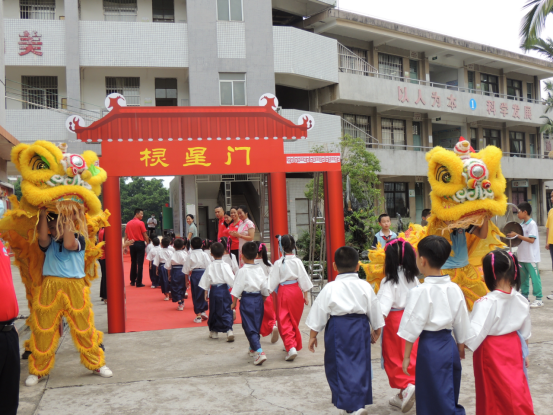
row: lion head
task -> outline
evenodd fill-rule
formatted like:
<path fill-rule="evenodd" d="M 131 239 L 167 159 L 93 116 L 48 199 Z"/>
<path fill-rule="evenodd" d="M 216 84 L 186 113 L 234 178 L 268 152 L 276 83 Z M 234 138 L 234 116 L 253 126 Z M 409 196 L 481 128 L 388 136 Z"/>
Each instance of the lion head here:
<path fill-rule="evenodd" d="M 472 224 L 481 224 L 482 218 L 505 214 L 507 200 L 505 195 L 506 181 L 502 173 L 500 164 L 502 153 L 500 149 L 493 146 L 489 146 L 478 152 L 474 152 L 467 141 L 462 137 L 456 145 L 454 151 L 447 150 L 441 147 L 436 147 L 426 154 L 426 159 L 429 165 L 428 178 L 432 188 L 430 195 L 432 204 L 432 215 L 443 222 L 462 222 L 463 227 Z"/>
<path fill-rule="evenodd" d="M 82 155 L 66 153 L 66 144 L 59 147 L 48 141 L 37 141 L 32 144 L 20 144 L 13 148 L 11 155 L 11 159 L 22 176 L 21 190 L 26 203 L 36 208 L 46 207 L 55 210 L 54 206 L 59 202 L 70 201 L 84 207 L 84 211 L 93 217 L 102 211 L 101 201 L 97 198 L 101 192 L 101 185 L 107 178 L 106 172 L 100 167 L 97 155 L 91 151 L 85 151 Z"/>

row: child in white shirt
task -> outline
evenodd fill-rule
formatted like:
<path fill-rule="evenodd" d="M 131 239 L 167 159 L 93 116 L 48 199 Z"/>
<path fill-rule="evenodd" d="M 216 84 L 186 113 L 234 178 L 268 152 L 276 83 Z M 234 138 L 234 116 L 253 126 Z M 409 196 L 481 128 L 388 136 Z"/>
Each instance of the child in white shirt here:
<path fill-rule="evenodd" d="M 221 237 L 219 242 L 224 245 L 224 250 L 225 250 L 222 258 L 223 262 L 227 263 L 231 268 L 235 276 L 239 269 L 238 262 L 238 261 L 235 255 L 231 253 L 230 252 L 230 248 L 229 241 L 227 237 Z"/>
<path fill-rule="evenodd" d="M 399 327 L 398 336 L 406 340 L 403 364 L 403 372 L 410 377 L 408 369 L 411 364 L 410 355 L 415 342 L 419 337 L 419 343 L 416 364 L 416 390 L 417 414 L 448 414 L 465 415 L 465 410 L 458 402 L 461 379 L 461 359 L 464 359 L 464 343 L 474 336 L 464 296 L 458 285 L 451 282 L 449 275 L 441 275 L 441 269 L 451 254 L 451 245 L 443 236 L 431 235 L 422 239 L 417 245 L 417 267 L 425 277 L 424 283 L 410 290 L 408 294 L 406 307 Z M 452 330 L 455 336 L 455 341 L 451 335 Z"/>
<path fill-rule="evenodd" d="M 297 351 L 301 350 L 302 346 L 302 339 L 299 324 L 303 313 L 304 305 L 309 305 L 308 292 L 312 289 L 313 285 L 301 260 L 294 255 L 294 251 L 296 247 L 294 239 L 292 235 L 286 235 L 282 236 L 276 235 L 279 242 L 279 248 L 284 256 L 275 262 L 271 270 L 269 278 L 269 291 L 277 293 L 277 318 L 279 334 L 283 341 L 287 354 L 284 360 L 291 361 L 297 357 Z"/>
<path fill-rule="evenodd" d="M 339 273 L 335 281 L 327 283 L 315 300 L 306 321 L 306 325 L 310 328 L 309 351 L 314 352 L 317 345 L 317 334 L 325 328 L 325 372 L 332 394 L 332 403 L 344 413 L 348 411 L 357 415 L 366 414 L 365 406 L 372 404 L 371 353 L 370 344 L 376 342 L 385 323 L 379 302 L 370 284 L 358 277 L 359 259 L 357 251 L 350 247 L 341 247 L 336 251 L 333 266 Z M 374 331 L 371 336 L 371 326 Z"/>
<path fill-rule="evenodd" d="M 278 329 L 276 321 L 276 313 L 273 300 L 274 294 L 270 294 L 266 299 L 264 303 L 264 313 L 263 320 L 260 332 L 261 336 L 264 337 L 271 335 L 271 343 L 275 343 L 278 341 L 279 337 Z M 268 255 L 265 243 L 256 242 L 258 249 L 258 253 L 254 263 L 262 268 L 267 276 L 269 276 L 272 265 L 268 259 Z"/>
<path fill-rule="evenodd" d="M 483 260 L 484 280 L 490 292 L 475 303 L 471 315 L 471 325 L 476 335 L 466 342 L 466 346 L 474 351 L 473 362 L 476 391 L 476 414 L 501 414 L 514 413 L 524 415 L 534 415 L 533 405 L 528 383 L 524 370 L 525 363 L 523 357 L 521 337 L 527 344 L 531 334 L 530 308 L 528 302 L 518 291 L 521 285 L 520 270 L 517 259 L 508 252 L 497 249 L 486 255 Z"/>
<path fill-rule="evenodd" d="M 233 322 L 232 298 L 228 289 L 234 286 L 234 275 L 229 265 L 222 261 L 224 249 L 223 244 L 215 242 L 211 246 L 211 254 L 215 260 L 208 266 L 199 283 L 199 287 L 205 290 L 205 296 L 206 302 L 209 296 L 209 312 L 208 325 L 210 332 L 209 338 L 218 339 L 218 333 L 227 333 L 227 342 L 234 342 L 234 335 L 232 330 Z"/>
<path fill-rule="evenodd" d="M 163 237 L 161 243 L 161 249 L 157 252 L 154 261 L 154 265 L 157 267 L 156 272 L 159 278 L 159 282 L 161 287 L 162 292 L 165 296 L 164 301 L 169 301 L 170 297 L 170 289 L 168 277 L 168 273 L 167 268 L 164 266 L 169 263 L 171 259 L 173 252 L 169 249 L 170 243 L 170 239 L 167 237 Z"/>
<path fill-rule="evenodd" d="M 412 374 L 407 376 L 402 369 L 405 341 L 397 334 L 407 301 L 407 296 L 410 290 L 420 284 L 417 277 L 419 273 L 416 263 L 416 254 L 411 244 L 400 237 L 389 242 L 385 246 L 385 270 L 386 276 L 381 282 L 377 296 L 379 300 L 386 324 L 382 334 L 382 355 L 384 367 L 389 379 L 390 388 L 400 389 L 399 394 L 393 396 L 389 401 L 390 405 L 400 408 L 404 413 L 409 411 L 415 402 L 415 364 L 417 356 L 418 341 L 414 344 L 408 371 Z"/>
<path fill-rule="evenodd" d="M 178 304 L 177 311 L 184 311 L 184 302 L 187 285 L 185 275 L 183 272 L 183 267 L 187 259 L 188 255 L 184 249 L 184 240 L 177 238 L 174 241 L 174 247 L 175 251 L 172 255 L 171 260 L 166 263 L 165 267 L 170 274 L 168 277 L 170 283 L 172 303 L 177 302 Z"/>
<path fill-rule="evenodd" d="M 152 246 L 148 252 L 146 258 L 149 262 L 149 272 L 151 283 L 152 283 L 151 288 L 154 289 L 160 287 L 159 277 L 157 274 L 157 267 L 153 263 L 154 260 L 157 253 L 161 248 L 160 246 L 160 242 L 158 238 L 154 238 L 148 246 Z"/>
<path fill-rule="evenodd" d="M 264 310 L 263 303 L 265 299 L 269 295 L 269 291 L 267 287 L 267 278 L 260 266 L 253 264 L 257 254 L 257 246 L 255 242 L 246 242 L 242 247 L 242 257 L 244 264 L 237 274 L 235 278 L 234 286 L 231 293 L 233 297 L 232 308 L 234 310 L 237 304 L 238 298 L 240 298 L 240 306 L 239 310 L 242 321 L 242 326 L 248 339 L 250 348 L 249 352 L 250 356 L 255 358 L 254 365 L 261 365 L 267 358 L 260 345 L 260 331 Z"/>
<path fill-rule="evenodd" d="M 196 314 L 195 323 L 200 323 L 208 319 L 206 312 L 208 309 L 208 302 L 205 300 L 204 291 L 199 285 L 202 276 L 207 268 L 211 263 L 211 259 L 202 249 L 202 240 L 198 237 L 191 238 L 191 245 L 192 249 L 189 253 L 188 257 L 183 268 L 183 272 L 187 275 L 187 280 L 192 293 L 192 297 L 194 308 L 194 313 Z"/>

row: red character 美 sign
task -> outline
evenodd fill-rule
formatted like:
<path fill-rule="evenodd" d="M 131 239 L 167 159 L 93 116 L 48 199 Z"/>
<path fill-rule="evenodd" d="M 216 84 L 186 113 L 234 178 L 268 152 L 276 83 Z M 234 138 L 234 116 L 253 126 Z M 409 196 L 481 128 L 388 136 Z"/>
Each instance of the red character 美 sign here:
<path fill-rule="evenodd" d="M 20 41 L 18 42 L 20 51 L 18 55 L 23 56 L 32 53 L 38 56 L 42 56 L 44 54 L 41 50 L 42 43 L 41 38 L 42 35 L 36 31 L 25 31 L 19 34 Z"/>

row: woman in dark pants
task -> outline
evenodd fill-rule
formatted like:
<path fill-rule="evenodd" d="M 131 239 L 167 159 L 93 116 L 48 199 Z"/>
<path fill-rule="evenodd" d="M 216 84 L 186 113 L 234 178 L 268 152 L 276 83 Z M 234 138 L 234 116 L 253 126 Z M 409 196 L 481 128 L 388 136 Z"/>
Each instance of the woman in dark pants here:
<path fill-rule="evenodd" d="M 104 244 L 102 256 L 99 260 L 101 271 L 100 295 L 100 297 L 106 305 L 107 303 L 107 284 L 106 269 L 105 250 L 105 246 Z M 105 241 L 104 235 L 105 231 L 105 228 L 101 228 L 98 234 L 98 242 L 102 242 Z"/>

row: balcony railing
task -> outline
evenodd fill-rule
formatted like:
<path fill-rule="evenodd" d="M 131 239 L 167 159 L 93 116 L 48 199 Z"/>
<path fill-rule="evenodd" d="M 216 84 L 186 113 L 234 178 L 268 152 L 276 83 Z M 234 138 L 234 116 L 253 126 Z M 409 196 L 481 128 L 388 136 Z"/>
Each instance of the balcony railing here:
<path fill-rule="evenodd" d="M 343 48 L 346 52 L 339 52 L 339 71 L 342 72 L 371 77 L 408 83 L 416 85 L 429 86 L 431 87 L 479 95 L 489 96 L 497 98 L 514 100 L 518 101 L 546 105 L 544 100 L 525 98 L 518 96 L 485 91 L 478 89 L 462 87 L 423 80 L 414 79 L 396 75 L 389 73 L 381 73 L 375 68 L 371 66 L 361 58 L 339 43 L 339 51 Z M 368 65 L 368 69 L 364 69 L 362 63 Z"/>
<path fill-rule="evenodd" d="M 369 134 L 365 131 L 359 128 L 353 124 L 349 122 L 343 118 L 341 118 L 342 135 L 348 135 L 353 138 L 360 138 L 365 141 L 367 146 L 371 146 L 379 143 L 377 139 Z"/>
<path fill-rule="evenodd" d="M 349 73 L 366 76 L 377 73 L 376 69 L 363 59 L 340 43 L 338 43 L 339 67 L 339 72 Z"/>

